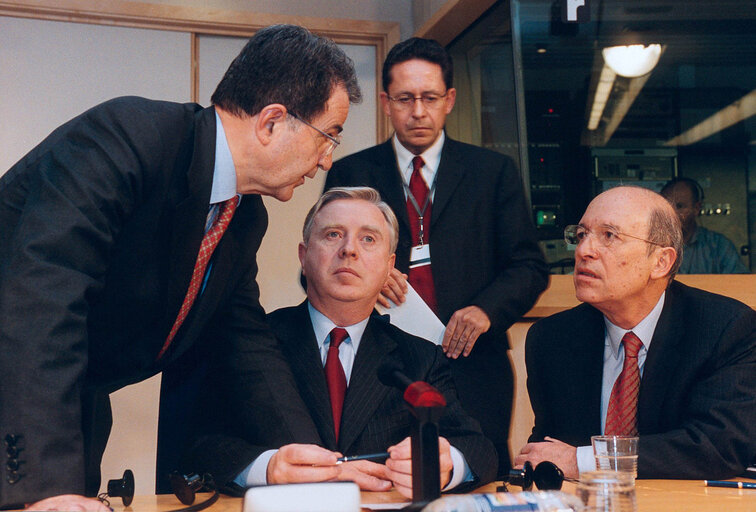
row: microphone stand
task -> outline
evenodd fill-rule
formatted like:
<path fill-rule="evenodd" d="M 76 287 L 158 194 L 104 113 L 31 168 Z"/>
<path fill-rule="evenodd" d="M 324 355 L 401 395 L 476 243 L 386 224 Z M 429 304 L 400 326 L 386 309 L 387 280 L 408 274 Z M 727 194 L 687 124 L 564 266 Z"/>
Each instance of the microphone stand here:
<path fill-rule="evenodd" d="M 403 397 L 415 419 L 411 433 L 412 469 L 412 482 L 413 504 L 405 508 L 408 512 L 421 509 L 427 503 L 440 497 L 441 492 L 440 479 L 439 446 L 438 440 L 439 432 L 439 421 L 447 404 L 443 394 L 426 382 L 418 381 L 414 382 L 405 375 L 399 362 L 390 360 L 381 364 L 377 371 L 379 380 L 385 385 L 394 387 L 402 391 Z"/>
<path fill-rule="evenodd" d="M 415 419 L 411 436 L 413 486 L 413 502 L 429 502 L 439 498 L 441 493 L 440 483 L 439 445 L 438 441 L 439 433 L 439 420 L 444 410 L 444 406 L 434 406 L 428 407 L 410 406 Z"/>

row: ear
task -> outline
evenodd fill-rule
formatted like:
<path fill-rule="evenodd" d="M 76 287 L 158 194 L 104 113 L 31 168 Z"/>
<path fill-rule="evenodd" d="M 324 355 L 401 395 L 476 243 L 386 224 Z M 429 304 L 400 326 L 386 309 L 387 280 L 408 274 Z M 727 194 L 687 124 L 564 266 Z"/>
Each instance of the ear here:
<path fill-rule="evenodd" d="M 301 267 L 302 273 L 302 275 L 305 275 L 305 271 L 304 264 L 307 248 L 304 242 L 300 242 L 298 246 L 298 255 Z"/>
<path fill-rule="evenodd" d="M 456 98 L 456 88 L 451 88 L 447 90 L 446 102 L 446 106 L 445 111 L 447 115 L 451 112 L 455 104 Z"/>
<path fill-rule="evenodd" d="M 381 92 L 379 96 L 383 110 L 386 116 L 391 117 L 390 105 L 390 101 L 386 92 Z"/>
<path fill-rule="evenodd" d="M 651 278 L 656 279 L 661 279 L 667 277 L 677 258 L 677 252 L 671 247 L 660 247 L 656 249 L 656 261 L 651 272 Z"/>
<path fill-rule="evenodd" d="M 255 133 L 262 144 L 266 145 L 270 143 L 273 137 L 275 127 L 285 121 L 287 116 L 287 111 L 286 107 L 280 104 L 271 104 L 264 107 L 257 116 L 257 120 L 255 124 Z"/>

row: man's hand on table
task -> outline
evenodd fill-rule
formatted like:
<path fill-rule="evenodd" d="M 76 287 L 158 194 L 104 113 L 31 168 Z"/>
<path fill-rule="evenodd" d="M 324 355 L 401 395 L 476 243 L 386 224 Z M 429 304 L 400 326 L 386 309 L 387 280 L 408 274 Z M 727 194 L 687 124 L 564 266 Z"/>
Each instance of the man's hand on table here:
<path fill-rule="evenodd" d="M 521 450 L 514 460 L 514 466 L 520 468 L 528 460 L 534 467 L 539 463 L 545 460 L 551 461 L 559 467 L 567 478 L 578 478 L 579 474 L 577 463 L 577 451 L 576 447 L 547 436 L 543 442 L 527 443 Z"/>
<path fill-rule="evenodd" d="M 388 469 L 383 465 L 368 461 L 355 461 L 343 463 L 338 463 L 337 458 L 342 457 L 340 453 L 331 451 L 316 445 L 290 444 L 282 447 L 271 457 L 267 469 L 267 483 L 272 484 L 309 482 L 344 481 L 353 481 L 359 485 L 362 490 L 371 491 L 388 491 L 391 487 L 391 483 L 387 477 Z"/>
<path fill-rule="evenodd" d="M 51 497 L 38 501 L 27 506 L 25 510 L 34 511 L 55 511 L 78 512 L 111 512 L 111 509 L 95 498 L 89 498 L 79 495 L 68 494 L 70 495 L 60 495 Z"/>
<path fill-rule="evenodd" d="M 412 475 L 411 442 L 409 436 L 401 442 L 389 448 L 390 457 L 386 462 L 386 466 L 389 470 L 388 476 L 393 483 L 397 491 L 404 496 L 410 498 L 412 497 Z M 439 456 L 441 488 L 443 489 L 451 480 L 453 465 L 450 450 L 450 445 L 447 439 L 439 436 Z"/>

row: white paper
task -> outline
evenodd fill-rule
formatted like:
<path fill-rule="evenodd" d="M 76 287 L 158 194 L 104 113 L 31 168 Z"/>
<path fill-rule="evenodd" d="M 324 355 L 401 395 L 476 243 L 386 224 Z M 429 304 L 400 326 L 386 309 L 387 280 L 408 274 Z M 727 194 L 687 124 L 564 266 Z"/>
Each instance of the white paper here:
<path fill-rule="evenodd" d="M 364 509 L 373 510 L 392 510 L 401 509 L 407 507 L 413 503 L 408 501 L 406 502 L 384 503 L 370 504 L 372 503 L 361 503 L 361 507 Z"/>
<path fill-rule="evenodd" d="M 382 314 L 388 314 L 390 318 L 390 323 L 411 334 L 428 340 L 438 345 L 442 344 L 445 326 L 408 282 L 408 290 L 404 303 L 398 306 L 391 302 L 391 308 L 385 308 L 378 303 L 375 308 Z"/>

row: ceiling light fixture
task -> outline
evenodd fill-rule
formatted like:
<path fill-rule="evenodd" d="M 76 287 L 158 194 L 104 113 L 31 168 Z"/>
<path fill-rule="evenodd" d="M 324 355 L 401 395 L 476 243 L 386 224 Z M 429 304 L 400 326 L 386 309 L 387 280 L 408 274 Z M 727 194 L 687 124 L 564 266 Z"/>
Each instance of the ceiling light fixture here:
<path fill-rule="evenodd" d="M 606 65 L 603 65 L 594 95 L 593 103 L 589 117 L 589 121 L 587 126 L 588 130 L 597 130 L 615 81 L 616 73 Z"/>
<path fill-rule="evenodd" d="M 648 45 L 636 44 L 631 45 L 607 47 L 602 50 L 602 55 L 606 64 L 618 75 L 629 78 L 634 78 L 646 75 L 652 71 L 658 62 L 661 54 L 662 49 L 660 44 L 652 44 Z"/>
<path fill-rule="evenodd" d="M 755 89 L 731 104 L 679 135 L 665 142 L 664 146 L 685 146 L 693 144 L 706 138 L 722 131 L 737 123 L 756 115 L 756 89 Z"/>

